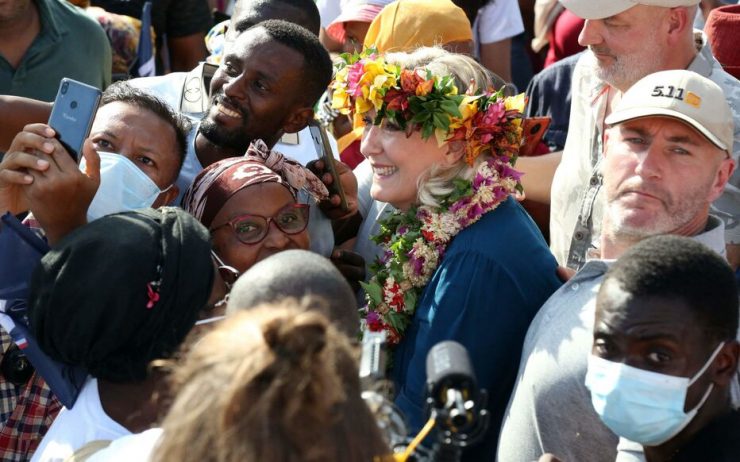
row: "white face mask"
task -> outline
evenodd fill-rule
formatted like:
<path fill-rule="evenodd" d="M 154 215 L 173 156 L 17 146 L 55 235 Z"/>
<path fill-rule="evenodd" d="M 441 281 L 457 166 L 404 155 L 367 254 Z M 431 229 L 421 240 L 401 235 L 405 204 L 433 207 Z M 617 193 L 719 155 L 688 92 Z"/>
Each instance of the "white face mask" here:
<path fill-rule="evenodd" d="M 87 216 L 88 221 L 92 221 L 103 216 L 120 212 L 150 207 L 160 194 L 170 189 L 172 185 L 161 191 L 154 181 L 150 178 L 129 159 L 120 154 L 105 152 L 98 152 L 100 159 L 100 185 L 94 198 L 88 209 Z M 84 157 L 80 164 L 80 170 L 85 171 L 86 163 Z"/>
<path fill-rule="evenodd" d="M 722 349 L 723 341 L 715 350 L 703 367 L 691 378 L 667 375 L 640 369 L 621 363 L 612 362 L 593 355 L 589 359 L 585 385 L 591 391 L 592 403 L 597 413 L 606 426 L 618 435 L 647 446 L 659 445 L 672 438 L 682 430 L 693 420 L 713 389 L 713 384 L 709 385 L 699 403 L 688 412 L 684 411 L 687 389 L 701 377 Z"/>

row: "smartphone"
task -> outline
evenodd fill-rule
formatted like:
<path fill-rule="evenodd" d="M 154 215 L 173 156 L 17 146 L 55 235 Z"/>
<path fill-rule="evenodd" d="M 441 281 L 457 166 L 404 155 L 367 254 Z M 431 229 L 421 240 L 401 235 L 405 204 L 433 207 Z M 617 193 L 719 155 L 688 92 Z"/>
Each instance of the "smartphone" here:
<path fill-rule="evenodd" d="M 102 93 L 98 88 L 67 78 L 62 78 L 48 123 L 56 132 L 56 136 L 75 161 L 79 161 L 85 139 L 88 137 L 100 100 Z"/>
<path fill-rule="evenodd" d="M 348 207 L 345 195 L 337 172 L 332 150 L 326 132 L 317 121 L 310 121 L 309 126 L 311 136 L 314 142 L 319 159 L 323 160 L 325 165 L 325 169 L 330 173 L 333 179 L 332 183 L 328 188 L 330 194 L 338 194 L 341 200 L 340 207 L 342 211 L 347 211 Z"/>
<path fill-rule="evenodd" d="M 522 126 L 524 139 L 524 143 L 519 152 L 519 156 L 531 156 L 536 155 L 537 148 L 550 125 L 551 121 L 551 117 L 532 117 L 530 118 L 524 118 Z"/>

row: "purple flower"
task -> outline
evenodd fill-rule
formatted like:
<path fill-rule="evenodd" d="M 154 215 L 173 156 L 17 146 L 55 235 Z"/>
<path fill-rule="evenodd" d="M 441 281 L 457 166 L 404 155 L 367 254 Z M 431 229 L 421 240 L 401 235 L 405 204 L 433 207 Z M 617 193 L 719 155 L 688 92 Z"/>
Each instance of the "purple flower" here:
<path fill-rule="evenodd" d="M 417 257 L 415 250 L 411 250 L 407 255 L 409 258 L 409 263 L 411 264 L 415 274 L 418 276 L 422 274 L 423 268 L 425 261 L 425 257 Z"/>
<path fill-rule="evenodd" d="M 467 206 L 471 201 L 471 197 L 466 197 L 462 199 L 453 204 L 449 209 L 450 212 L 455 213 L 461 209 Z"/>
<path fill-rule="evenodd" d="M 483 214 L 483 209 L 479 203 L 475 203 L 468 211 L 467 215 L 469 219 L 473 220 L 477 218 Z"/>
<path fill-rule="evenodd" d="M 477 173 L 474 178 L 472 184 L 474 189 L 477 190 L 481 184 L 485 181 L 485 177 L 479 173 Z"/>
<path fill-rule="evenodd" d="M 439 245 L 435 247 L 439 256 L 439 257 L 440 262 L 445 253 L 446 248 L 447 247 L 443 245 Z"/>
<path fill-rule="evenodd" d="M 522 177 L 522 173 L 516 170 L 509 164 L 504 164 L 501 169 L 499 174 L 503 177 L 509 177 L 514 179 L 518 181 Z"/>
<path fill-rule="evenodd" d="M 389 250 L 386 250 L 379 258 L 380 263 L 384 265 L 393 257 L 393 252 Z"/>

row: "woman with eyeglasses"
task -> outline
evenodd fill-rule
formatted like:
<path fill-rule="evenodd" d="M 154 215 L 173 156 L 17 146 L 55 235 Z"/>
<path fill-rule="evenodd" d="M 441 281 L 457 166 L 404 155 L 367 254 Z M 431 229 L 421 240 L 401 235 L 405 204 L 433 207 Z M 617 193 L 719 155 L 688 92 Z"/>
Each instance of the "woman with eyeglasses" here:
<path fill-rule="evenodd" d="M 297 202 L 297 191 L 304 188 L 319 201 L 329 195 L 326 187 L 312 172 L 276 151 L 271 151 L 260 139 L 251 144 L 244 157 L 225 159 L 210 165 L 197 176 L 183 198 L 183 207 L 197 218 L 212 234 L 214 256 L 227 283 L 233 283 L 238 275 L 244 272 L 257 262 L 280 251 L 292 249 L 309 250 L 309 234 L 307 229 L 309 217 L 309 205 Z"/>

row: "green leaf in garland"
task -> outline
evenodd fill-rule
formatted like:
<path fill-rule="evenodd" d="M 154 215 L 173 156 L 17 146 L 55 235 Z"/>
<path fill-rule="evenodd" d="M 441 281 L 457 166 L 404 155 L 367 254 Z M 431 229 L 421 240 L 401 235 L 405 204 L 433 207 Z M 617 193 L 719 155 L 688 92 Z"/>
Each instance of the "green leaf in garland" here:
<path fill-rule="evenodd" d="M 391 326 L 400 333 L 404 332 L 409 323 L 408 315 L 391 310 L 387 313 L 386 318 Z"/>
<path fill-rule="evenodd" d="M 449 127 L 450 122 L 449 118 L 445 113 L 437 113 L 433 114 L 433 119 L 435 128 L 438 128 L 447 131 Z"/>
<path fill-rule="evenodd" d="M 412 289 L 404 292 L 404 303 L 406 308 L 412 310 L 411 312 L 413 315 L 413 310 L 416 306 L 417 302 L 417 293 L 416 289 Z"/>
<path fill-rule="evenodd" d="M 459 104 L 454 101 L 449 100 L 445 100 L 440 103 L 441 109 L 445 112 L 454 117 L 463 117 L 459 110 Z"/>
<path fill-rule="evenodd" d="M 434 128 L 433 124 L 429 123 L 425 123 L 422 130 L 422 138 L 424 139 L 428 139 L 432 134 L 434 130 Z"/>
<path fill-rule="evenodd" d="M 376 305 L 382 304 L 382 291 L 381 287 L 372 281 L 369 283 L 360 282 L 361 286 L 372 302 Z"/>
<path fill-rule="evenodd" d="M 414 116 L 411 120 L 412 123 L 419 124 L 423 124 L 427 122 L 430 119 L 431 115 L 427 113 L 422 112 Z"/>

